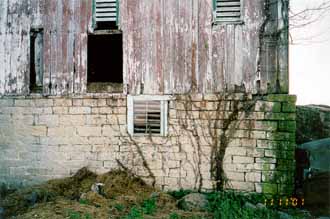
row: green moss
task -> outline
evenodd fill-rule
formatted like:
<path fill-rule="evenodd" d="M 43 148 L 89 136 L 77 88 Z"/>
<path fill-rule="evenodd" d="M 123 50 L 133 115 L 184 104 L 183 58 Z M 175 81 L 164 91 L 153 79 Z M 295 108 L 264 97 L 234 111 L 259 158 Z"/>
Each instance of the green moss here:
<path fill-rule="evenodd" d="M 294 113 L 278 113 L 270 112 L 266 112 L 265 115 L 265 119 L 268 120 L 286 121 L 288 120 L 289 121 L 295 121 L 296 119 L 296 114 Z"/>
<path fill-rule="evenodd" d="M 273 183 L 262 183 L 263 194 L 264 193 L 273 194 L 277 194 L 278 192 L 278 185 Z"/>
<path fill-rule="evenodd" d="M 271 140 L 284 141 L 296 142 L 295 141 L 295 133 L 281 132 L 276 132 L 272 133 L 269 133 L 267 134 L 267 138 Z"/>
<path fill-rule="evenodd" d="M 273 150 L 269 151 L 269 156 L 276 158 L 276 168 L 274 169 L 271 168 L 271 164 L 265 160 L 263 161 L 267 162 L 262 166 L 263 175 L 262 192 L 272 194 L 292 194 L 293 188 L 293 173 L 295 166 L 294 155 L 294 151 L 293 151 L 295 143 L 295 134 L 286 132 L 274 132 L 276 133 L 271 133 L 267 136 L 272 142 Z M 279 128 L 294 129 L 296 124 L 293 122 L 284 121 L 279 123 Z"/>
<path fill-rule="evenodd" d="M 293 133 L 295 133 L 296 129 L 296 121 L 279 121 L 278 124 L 279 131 L 283 131 Z"/>
<path fill-rule="evenodd" d="M 268 96 L 267 94 L 266 100 L 276 102 L 288 102 L 295 103 L 297 98 L 295 95 L 279 94 L 269 94 Z"/>
<path fill-rule="evenodd" d="M 296 105 L 292 102 L 286 102 L 282 103 L 282 112 L 296 112 Z"/>

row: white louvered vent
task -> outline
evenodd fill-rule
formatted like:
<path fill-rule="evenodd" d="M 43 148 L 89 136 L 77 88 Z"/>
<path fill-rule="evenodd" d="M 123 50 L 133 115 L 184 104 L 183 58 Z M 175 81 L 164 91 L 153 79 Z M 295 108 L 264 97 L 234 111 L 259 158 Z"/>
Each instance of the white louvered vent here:
<path fill-rule="evenodd" d="M 161 101 L 141 100 L 136 100 L 135 99 L 133 108 L 134 110 L 134 134 L 146 134 L 150 133 L 157 134 L 161 134 Z"/>
<path fill-rule="evenodd" d="M 133 96 L 129 95 L 127 99 L 127 103 L 128 111 L 127 109 L 128 132 L 132 135 L 150 135 L 150 134 L 162 136 L 166 136 L 167 134 L 168 103 L 171 97 L 166 95 L 143 95 Z"/>
<path fill-rule="evenodd" d="M 117 20 L 117 0 L 96 0 L 95 3 L 95 18 L 96 22 L 116 22 Z"/>
<path fill-rule="evenodd" d="M 217 2 L 215 2 L 215 11 L 216 21 L 223 22 L 236 22 L 241 20 L 241 0 L 213 0 Z"/>

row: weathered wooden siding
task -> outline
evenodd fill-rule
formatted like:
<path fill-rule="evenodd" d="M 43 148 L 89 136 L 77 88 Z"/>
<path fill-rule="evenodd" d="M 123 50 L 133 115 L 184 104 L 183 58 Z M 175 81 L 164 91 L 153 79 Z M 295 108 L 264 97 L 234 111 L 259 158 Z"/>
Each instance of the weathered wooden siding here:
<path fill-rule="evenodd" d="M 282 1 L 271 1 L 267 0 L 253 1 L 247 0 L 243 1 L 243 23 L 232 25 L 213 25 L 212 20 L 212 0 L 121 0 L 120 7 L 120 25 L 123 32 L 124 68 L 124 82 L 125 92 L 133 94 L 165 94 L 194 92 L 205 93 L 211 93 L 224 91 L 243 90 L 255 93 L 259 90 L 263 93 L 288 93 L 287 48 L 287 32 L 286 21 L 287 5 L 282 6 Z M 29 94 L 29 67 L 30 39 L 29 32 L 32 27 L 44 27 L 44 94 L 53 95 L 82 94 L 86 92 L 87 74 L 87 34 L 92 31 L 92 0 L 5 0 L 0 2 L 0 94 Z M 272 2 L 269 8 L 265 7 L 267 2 Z"/>
<path fill-rule="evenodd" d="M 31 28 L 38 27 L 44 28 L 44 94 L 51 95 L 62 95 L 72 93 L 83 93 L 86 89 L 87 51 L 87 31 L 91 21 L 92 0 L 84 0 L 80 1 L 74 0 L 7 0 L 5 1 L 0 1 L 0 52 L 1 56 L 0 63 L 0 94 L 27 94 L 29 86 L 30 34 Z"/>

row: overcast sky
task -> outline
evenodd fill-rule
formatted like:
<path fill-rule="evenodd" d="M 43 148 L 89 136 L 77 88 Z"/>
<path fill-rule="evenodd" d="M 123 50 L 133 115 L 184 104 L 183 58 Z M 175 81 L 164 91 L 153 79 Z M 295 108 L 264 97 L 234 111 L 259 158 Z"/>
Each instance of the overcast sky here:
<path fill-rule="evenodd" d="M 310 104 L 321 104 L 330 105 L 330 12 L 320 20 L 304 28 L 294 30 L 290 30 L 295 44 L 290 46 L 290 93 L 297 95 L 297 104 L 301 105 Z M 318 5 L 325 0 L 291 0 L 291 4 L 290 7 L 294 10 L 298 11 L 307 7 L 312 7 Z"/>

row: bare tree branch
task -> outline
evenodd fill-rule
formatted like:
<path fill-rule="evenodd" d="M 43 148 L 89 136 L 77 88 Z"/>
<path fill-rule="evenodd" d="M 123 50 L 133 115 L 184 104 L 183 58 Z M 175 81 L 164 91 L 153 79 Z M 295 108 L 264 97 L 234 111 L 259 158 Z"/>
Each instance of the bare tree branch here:
<path fill-rule="evenodd" d="M 289 23 L 290 33 L 289 35 L 290 39 L 290 44 L 307 44 L 322 43 L 326 42 L 330 40 L 328 37 L 330 28 L 329 29 L 325 28 L 320 29 L 317 33 L 309 31 L 309 28 L 314 29 L 313 26 L 318 25 L 327 17 L 330 16 L 330 0 L 323 0 L 322 2 L 318 1 L 318 2 L 314 1 L 310 3 L 315 5 L 311 6 L 307 6 L 299 10 L 294 7 L 289 8 L 289 13 L 290 25 Z M 292 5 L 295 0 L 290 0 Z M 305 3 L 300 1 L 299 3 Z M 298 0 L 295 1 L 298 3 Z"/>

